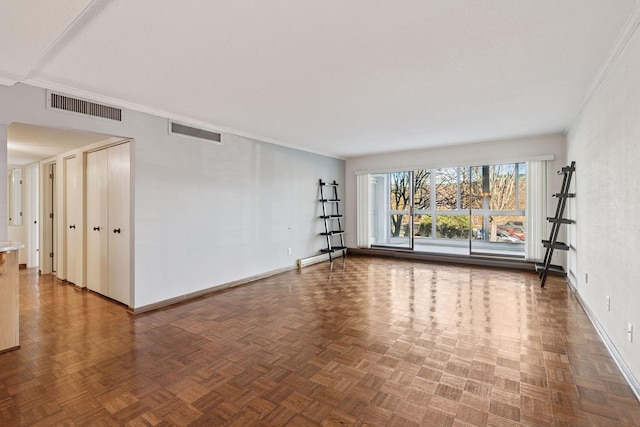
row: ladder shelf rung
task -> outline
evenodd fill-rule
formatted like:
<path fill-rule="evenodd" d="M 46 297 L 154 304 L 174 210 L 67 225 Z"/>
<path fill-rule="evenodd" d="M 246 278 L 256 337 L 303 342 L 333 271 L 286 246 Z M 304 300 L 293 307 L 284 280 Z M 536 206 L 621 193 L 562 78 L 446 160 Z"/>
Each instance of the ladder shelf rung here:
<path fill-rule="evenodd" d="M 562 242 L 555 242 L 553 243 L 543 239 L 542 243 L 545 248 L 548 248 L 562 250 L 567 250 L 567 252 L 570 248 L 566 243 Z"/>
<path fill-rule="evenodd" d="M 560 218 L 551 217 L 547 217 L 547 221 L 551 223 L 564 224 L 572 224 L 576 221 L 570 219 Z"/>
<path fill-rule="evenodd" d="M 556 173 L 559 175 L 576 172 L 575 171 L 575 167 L 573 166 L 566 166 Z"/>
<path fill-rule="evenodd" d="M 321 252 L 326 253 L 331 253 L 344 250 L 348 249 L 344 246 L 335 246 L 329 249 L 325 248 L 321 249 Z"/>
<path fill-rule="evenodd" d="M 320 216 L 320 218 L 325 219 L 338 219 L 343 217 L 343 215 L 339 214 L 341 215 L 330 215 Z"/>
<path fill-rule="evenodd" d="M 551 197 L 558 198 L 571 198 L 575 197 L 575 193 L 556 193 Z"/>
<path fill-rule="evenodd" d="M 332 231 L 324 232 L 320 233 L 321 235 L 326 236 L 330 236 L 344 234 L 344 231 L 340 230 L 334 230 Z"/>
<path fill-rule="evenodd" d="M 320 202 L 327 203 L 335 203 L 340 202 L 340 199 L 320 199 Z"/>

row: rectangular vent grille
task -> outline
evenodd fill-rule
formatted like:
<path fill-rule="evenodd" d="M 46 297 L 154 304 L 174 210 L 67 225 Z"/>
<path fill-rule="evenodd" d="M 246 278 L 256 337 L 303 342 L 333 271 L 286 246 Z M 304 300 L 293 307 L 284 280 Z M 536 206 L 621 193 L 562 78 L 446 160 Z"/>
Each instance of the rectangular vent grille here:
<path fill-rule="evenodd" d="M 62 95 L 54 93 L 49 93 L 49 107 L 53 109 L 57 109 L 81 114 L 96 117 L 122 122 L 122 109 L 85 100 Z"/>
<path fill-rule="evenodd" d="M 182 124 L 176 122 L 170 121 L 169 133 L 172 135 L 184 136 L 204 140 L 221 144 L 221 134 L 219 133 L 203 129 L 193 127 Z"/>

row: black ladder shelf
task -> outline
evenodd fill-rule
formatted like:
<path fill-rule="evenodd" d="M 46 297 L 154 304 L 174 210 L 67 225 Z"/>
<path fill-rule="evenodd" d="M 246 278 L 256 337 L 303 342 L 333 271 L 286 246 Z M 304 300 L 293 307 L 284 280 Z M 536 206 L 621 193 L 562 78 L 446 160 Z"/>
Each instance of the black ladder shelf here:
<path fill-rule="evenodd" d="M 322 205 L 322 216 L 319 217 L 324 220 L 325 231 L 320 234 L 326 237 L 327 247 L 320 252 L 329 253 L 329 260 L 333 262 L 333 254 L 342 250 L 342 256 L 346 258 L 346 247 L 344 243 L 344 230 L 342 226 L 342 215 L 340 214 L 338 192 L 338 184 L 335 180 L 331 183 L 323 182 L 321 178 L 319 181 L 320 189 L 320 201 Z M 328 190 L 330 194 L 324 193 Z"/>
<path fill-rule="evenodd" d="M 567 199 L 575 197 L 575 193 L 569 193 L 572 176 L 575 171 L 575 161 L 571 161 L 571 165 L 563 167 L 557 174 L 564 174 L 561 191 L 552 196 L 558 199 L 557 209 L 554 217 L 547 217 L 547 221 L 552 224 L 549 240 L 542 240 L 542 244 L 546 249 L 544 260 L 542 263 L 536 263 L 536 270 L 541 280 L 541 287 L 544 287 L 548 274 L 550 273 L 566 274 L 562 266 L 554 265 L 551 262 L 554 250 L 569 250 L 569 246 L 565 243 L 557 241 L 559 230 L 561 225 L 574 223 L 573 220 L 564 218 L 564 213 L 567 201 Z"/>

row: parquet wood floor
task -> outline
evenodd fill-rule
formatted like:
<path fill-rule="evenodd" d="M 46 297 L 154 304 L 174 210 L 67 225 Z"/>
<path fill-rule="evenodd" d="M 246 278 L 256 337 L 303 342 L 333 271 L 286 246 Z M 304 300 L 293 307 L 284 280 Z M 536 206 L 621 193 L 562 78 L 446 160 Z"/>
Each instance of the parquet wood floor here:
<path fill-rule="evenodd" d="M 352 256 L 334 263 L 332 271 L 326 263 L 283 274 L 150 313 L 133 316 L 118 304 L 26 270 L 21 273 L 21 350 L 0 355 L 0 425 L 41 426 L 127 425 L 132 426 L 339 426 L 358 425 L 391 426 L 640 426 L 640 406 L 577 301 L 568 291 L 564 279 L 551 278 L 542 290 L 535 274 L 459 266 L 447 266 L 410 261 Z"/>

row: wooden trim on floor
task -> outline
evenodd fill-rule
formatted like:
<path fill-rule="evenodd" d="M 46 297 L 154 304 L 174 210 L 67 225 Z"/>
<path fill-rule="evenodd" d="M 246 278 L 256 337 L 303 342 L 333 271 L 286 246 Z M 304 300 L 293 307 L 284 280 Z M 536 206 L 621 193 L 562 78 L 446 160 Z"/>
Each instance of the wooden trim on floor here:
<path fill-rule="evenodd" d="M 16 346 L 4 349 L 5 350 L 0 350 L 0 354 L 2 354 L 17 350 L 21 348 L 21 346 L 19 345 L 17 346 Z"/>

